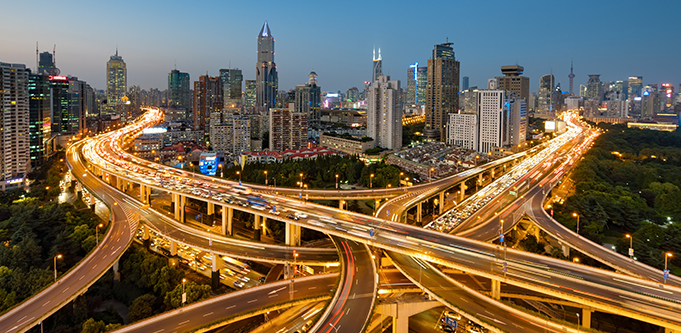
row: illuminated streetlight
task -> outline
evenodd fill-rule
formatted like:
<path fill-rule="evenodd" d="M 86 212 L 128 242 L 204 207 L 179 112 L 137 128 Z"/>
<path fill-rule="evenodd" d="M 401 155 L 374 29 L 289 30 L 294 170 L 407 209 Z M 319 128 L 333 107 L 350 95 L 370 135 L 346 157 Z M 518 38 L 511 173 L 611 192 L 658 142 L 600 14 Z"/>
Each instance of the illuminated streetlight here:
<path fill-rule="evenodd" d="M 665 255 L 665 273 L 667 270 L 668 258 L 672 257 L 672 253 L 668 252 Z M 667 278 L 665 278 L 664 280 L 665 284 L 667 282 Z"/>
<path fill-rule="evenodd" d="M 103 224 L 101 223 L 97 225 L 96 228 L 96 243 L 98 246 L 98 232 L 99 228 L 102 228 L 103 226 Z"/>
<path fill-rule="evenodd" d="M 267 174 L 268 174 L 267 170 L 264 170 L 265 180 L 265 184 L 267 187 L 268 183 L 268 179 Z"/>
<path fill-rule="evenodd" d="M 577 218 L 577 222 L 576 231 L 578 235 L 579 233 L 579 224 L 580 218 L 579 213 L 578 215 L 575 211 L 572 215 L 572 216 Z"/>
<path fill-rule="evenodd" d="M 186 303 L 186 297 L 185 288 L 185 284 L 187 280 L 184 277 L 182 280 L 182 304 Z"/>
<path fill-rule="evenodd" d="M 633 259 L 634 252 L 633 247 L 633 236 L 629 235 L 631 234 L 626 234 L 625 236 L 630 239 L 630 243 L 629 254 L 630 258 Z"/>
<path fill-rule="evenodd" d="M 339 174 L 337 174 L 335 175 L 336 181 L 336 189 L 338 189 L 338 186 Z"/>
<path fill-rule="evenodd" d="M 302 190 L 303 182 L 303 173 L 301 173 L 299 174 L 300 178 L 300 186 Z"/>
<path fill-rule="evenodd" d="M 579 263 L 580 259 L 576 257 L 574 258 L 573 259 L 574 264 L 575 263 Z"/>
<path fill-rule="evenodd" d="M 54 258 L 54 280 L 56 284 L 57 276 L 57 272 L 56 261 L 57 259 L 61 259 L 63 256 L 61 254 L 57 254 Z"/>
<path fill-rule="evenodd" d="M 370 174 L 370 189 L 372 189 L 373 182 L 372 182 L 374 175 L 375 174 Z"/>

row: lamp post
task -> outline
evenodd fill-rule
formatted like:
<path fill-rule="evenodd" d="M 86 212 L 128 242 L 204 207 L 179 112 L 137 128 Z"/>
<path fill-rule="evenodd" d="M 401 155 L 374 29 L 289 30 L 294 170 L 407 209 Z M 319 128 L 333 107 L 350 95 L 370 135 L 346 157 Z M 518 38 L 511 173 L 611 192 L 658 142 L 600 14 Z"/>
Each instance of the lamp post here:
<path fill-rule="evenodd" d="M 370 174 L 370 189 L 372 189 L 373 181 L 374 174 Z"/>
<path fill-rule="evenodd" d="M 236 173 L 239 177 L 239 185 L 241 185 L 241 173 L 240 171 L 236 171 Z"/>
<path fill-rule="evenodd" d="M 98 245 L 98 232 L 99 228 L 103 227 L 103 224 L 101 223 L 97 225 L 96 228 L 96 245 Z"/>
<path fill-rule="evenodd" d="M 309 200 L 308 199 L 308 191 L 307 193 L 308 185 L 306 184 L 304 184 L 305 197 L 305 201 Z"/>
<path fill-rule="evenodd" d="M 57 270 L 56 263 L 57 259 L 61 259 L 63 256 L 61 254 L 57 254 L 54 258 L 54 280 L 56 284 L 57 276 Z M 666 261 L 665 262 L 666 264 Z"/>
<path fill-rule="evenodd" d="M 402 186 L 401 185 L 402 179 L 402 176 L 405 174 L 402 172 L 400 172 L 400 181 L 398 183 L 398 187 Z"/>
<path fill-rule="evenodd" d="M 579 263 L 580 259 L 576 257 L 574 258 L 573 259 L 574 264 L 575 263 Z"/>
<path fill-rule="evenodd" d="M 667 279 L 666 276 L 668 276 L 668 273 L 666 273 L 668 268 L 668 258 L 672 257 L 672 253 L 668 252 L 665 255 L 665 274 L 664 283 L 667 283 Z"/>
<path fill-rule="evenodd" d="M 429 179 L 432 179 L 432 172 L 434 172 L 434 168 L 431 167 L 429 170 Z"/>
<path fill-rule="evenodd" d="M 337 174 L 335 175 L 336 183 L 336 189 L 338 189 L 338 186 L 339 174 Z"/>
<path fill-rule="evenodd" d="M 184 277 L 182 280 L 182 304 L 186 303 L 186 299 L 185 286 L 186 280 Z"/>
<path fill-rule="evenodd" d="M 267 170 L 264 171 L 265 179 L 265 184 L 267 187 L 268 183 L 268 179 L 267 174 L 268 174 Z"/>
<path fill-rule="evenodd" d="M 220 177 L 223 178 L 223 171 L 222 167 L 223 167 L 221 163 L 219 165 L 218 163 L 218 167 L 220 170 Z"/>
<path fill-rule="evenodd" d="M 629 234 L 626 234 L 625 236 L 630 239 L 630 243 L 629 254 L 630 258 L 633 259 L 634 252 L 633 247 L 633 236 Z"/>
<path fill-rule="evenodd" d="M 303 173 L 301 173 L 299 174 L 300 178 L 300 187 L 302 190 L 303 184 Z"/>
<path fill-rule="evenodd" d="M 576 231 L 579 236 L 579 224 L 580 218 L 579 213 L 578 215 L 575 211 L 572 215 L 572 216 L 577 218 L 577 222 Z"/>

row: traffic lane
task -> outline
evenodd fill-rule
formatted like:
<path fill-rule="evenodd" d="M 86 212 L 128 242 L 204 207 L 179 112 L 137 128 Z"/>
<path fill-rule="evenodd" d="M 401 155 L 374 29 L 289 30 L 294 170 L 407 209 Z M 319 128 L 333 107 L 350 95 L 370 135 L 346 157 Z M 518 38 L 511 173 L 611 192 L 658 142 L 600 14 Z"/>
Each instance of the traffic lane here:
<path fill-rule="evenodd" d="M 309 327 L 306 323 L 319 312 L 324 309 L 325 301 L 316 302 L 298 305 L 288 309 L 271 320 L 248 333 L 267 333 L 276 332 L 278 333 L 293 332 L 297 330 L 301 330 L 304 326 Z"/>
<path fill-rule="evenodd" d="M 327 296 L 334 290 L 337 274 L 324 274 L 282 281 L 237 291 L 183 307 L 116 330 L 113 332 L 135 332 L 146 333 L 177 332 L 188 331 L 218 320 L 272 305 L 319 296 Z M 293 295 L 291 295 L 291 285 L 293 285 Z"/>
<path fill-rule="evenodd" d="M 393 252 L 388 252 L 388 254 L 396 265 L 405 271 L 407 277 L 411 279 L 415 283 L 419 283 L 427 289 L 427 292 L 437 295 L 448 302 L 450 307 L 457 308 L 461 314 L 470 319 L 476 321 L 472 318 L 478 318 L 490 323 L 506 331 L 519 333 L 532 332 L 543 333 L 546 328 L 520 318 L 498 307 L 496 303 L 499 302 L 489 297 L 481 295 L 478 297 L 455 285 L 445 278 L 442 273 L 428 265 L 419 262 L 414 258 Z"/>
<path fill-rule="evenodd" d="M 376 294 L 376 272 L 371 253 L 367 245 L 338 237 L 333 237 L 334 241 L 341 250 L 341 254 L 344 259 L 344 279 L 340 296 L 332 306 L 332 310 L 327 317 L 322 319 L 319 332 L 328 333 L 338 330 L 345 332 L 362 332 L 371 314 Z"/>
<path fill-rule="evenodd" d="M 124 207 L 113 205 L 110 200 L 111 196 L 103 196 L 113 210 L 113 220 L 110 231 L 104 236 L 99 245 L 93 252 L 70 271 L 67 275 L 60 277 L 57 282 L 38 294 L 30 298 L 4 315 L 0 319 L 0 332 L 17 332 L 34 326 L 41 317 L 51 312 L 53 308 L 60 308 L 71 296 L 95 282 L 98 278 L 125 250 L 132 236 Z M 69 153 L 67 159 L 75 172 L 87 187 L 101 191 L 105 194 L 111 194 L 111 189 L 102 185 L 94 175 L 88 173 L 81 165 L 77 156 Z"/>

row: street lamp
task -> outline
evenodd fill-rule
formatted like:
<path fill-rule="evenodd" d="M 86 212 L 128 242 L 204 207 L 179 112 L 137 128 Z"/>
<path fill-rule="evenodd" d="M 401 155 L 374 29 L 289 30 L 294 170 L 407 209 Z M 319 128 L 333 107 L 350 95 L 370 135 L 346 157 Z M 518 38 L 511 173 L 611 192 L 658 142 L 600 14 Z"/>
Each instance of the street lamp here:
<path fill-rule="evenodd" d="M 63 256 L 61 254 L 57 254 L 54 258 L 54 280 L 56 284 L 57 276 L 57 272 L 56 261 L 57 259 L 61 259 Z M 666 261 L 665 262 L 666 264 Z"/>
<path fill-rule="evenodd" d="M 576 257 L 574 258 L 573 259 L 574 264 L 575 263 L 579 263 L 580 259 Z"/>
<path fill-rule="evenodd" d="M 182 280 L 182 304 L 186 303 L 186 297 L 185 288 L 185 284 L 187 280 L 184 277 Z"/>
<path fill-rule="evenodd" d="M 372 189 L 373 181 L 372 182 L 374 175 L 375 174 L 370 174 L 370 189 Z"/>
<path fill-rule="evenodd" d="M 97 225 L 96 228 L 96 243 L 98 246 L 98 232 L 99 228 L 103 227 L 103 224 L 101 223 Z"/>
<path fill-rule="evenodd" d="M 308 192 L 307 194 L 308 185 L 306 184 L 304 184 L 305 197 L 305 201 L 309 200 L 308 199 Z"/>
<path fill-rule="evenodd" d="M 665 273 L 667 272 L 668 267 L 667 266 L 668 262 L 668 258 L 672 257 L 672 253 L 668 252 L 665 255 Z M 665 277 L 664 280 L 665 284 L 667 282 L 667 278 Z M 666 274 L 664 275 L 667 276 L 669 276 Z"/>
<path fill-rule="evenodd" d="M 223 178 L 223 171 L 222 167 L 223 167 L 221 163 L 219 165 L 218 163 L 218 167 L 220 170 L 220 177 Z"/>
<path fill-rule="evenodd" d="M 579 213 L 578 215 L 575 211 L 572 215 L 572 216 L 577 218 L 577 222 L 576 231 L 578 235 L 579 233 L 579 224 L 580 218 Z"/>
<path fill-rule="evenodd" d="M 633 259 L 634 252 L 633 247 L 633 236 L 629 235 L 631 234 L 626 234 L 625 236 L 630 239 L 630 243 L 629 254 L 630 258 Z"/>
<path fill-rule="evenodd" d="M 398 187 L 402 186 L 401 185 L 402 179 L 403 174 L 404 176 L 404 172 L 400 172 L 400 181 L 398 183 Z"/>
<path fill-rule="evenodd" d="M 303 184 L 303 173 L 301 173 L 299 174 L 300 178 L 300 187 L 302 190 Z"/>
<path fill-rule="evenodd" d="M 241 175 L 240 171 L 236 171 L 236 173 L 239 177 L 239 185 L 241 185 Z"/>
<path fill-rule="evenodd" d="M 335 175 L 336 181 L 336 189 L 338 189 L 338 186 L 339 174 L 337 174 Z"/>
<path fill-rule="evenodd" d="M 267 187 L 268 183 L 268 179 L 267 174 L 268 174 L 267 170 L 264 170 L 265 180 L 265 184 Z"/>

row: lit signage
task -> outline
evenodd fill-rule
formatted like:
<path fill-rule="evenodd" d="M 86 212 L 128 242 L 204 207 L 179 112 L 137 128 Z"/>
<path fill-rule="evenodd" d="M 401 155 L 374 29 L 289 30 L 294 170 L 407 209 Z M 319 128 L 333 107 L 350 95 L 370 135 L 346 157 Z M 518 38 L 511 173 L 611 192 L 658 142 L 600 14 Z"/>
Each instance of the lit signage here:
<path fill-rule="evenodd" d="M 23 179 L 21 178 L 14 178 L 16 179 L 11 179 L 6 181 L 8 185 L 9 184 L 15 184 L 23 182 Z"/>
<path fill-rule="evenodd" d="M 337 93 L 329 93 L 325 96 L 328 98 L 338 98 L 339 96 L 339 94 Z"/>
<path fill-rule="evenodd" d="M 65 76 L 49 76 L 49 80 L 54 81 L 65 81 L 69 79 Z"/>
<path fill-rule="evenodd" d="M 147 128 L 142 130 L 143 134 L 158 134 L 167 132 L 167 129 L 165 128 L 156 127 L 152 128 Z"/>
<path fill-rule="evenodd" d="M 634 100 L 637 101 L 639 101 L 643 98 L 636 96 L 638 97 L 634 97 Z"/>
<path fill-rule="evenodd" d="M 643 92 L 643 96 L 649 96 L 650 94 L 650 92 L 646 90 L 646 91 Z"/>
<path fill-rule="evenodd" d="M 555 121 L 547 121 L 545 124 L 545 130 L 547 131 L 551 130 L 555 130 L 556 126 L 556 125 Z"/>

